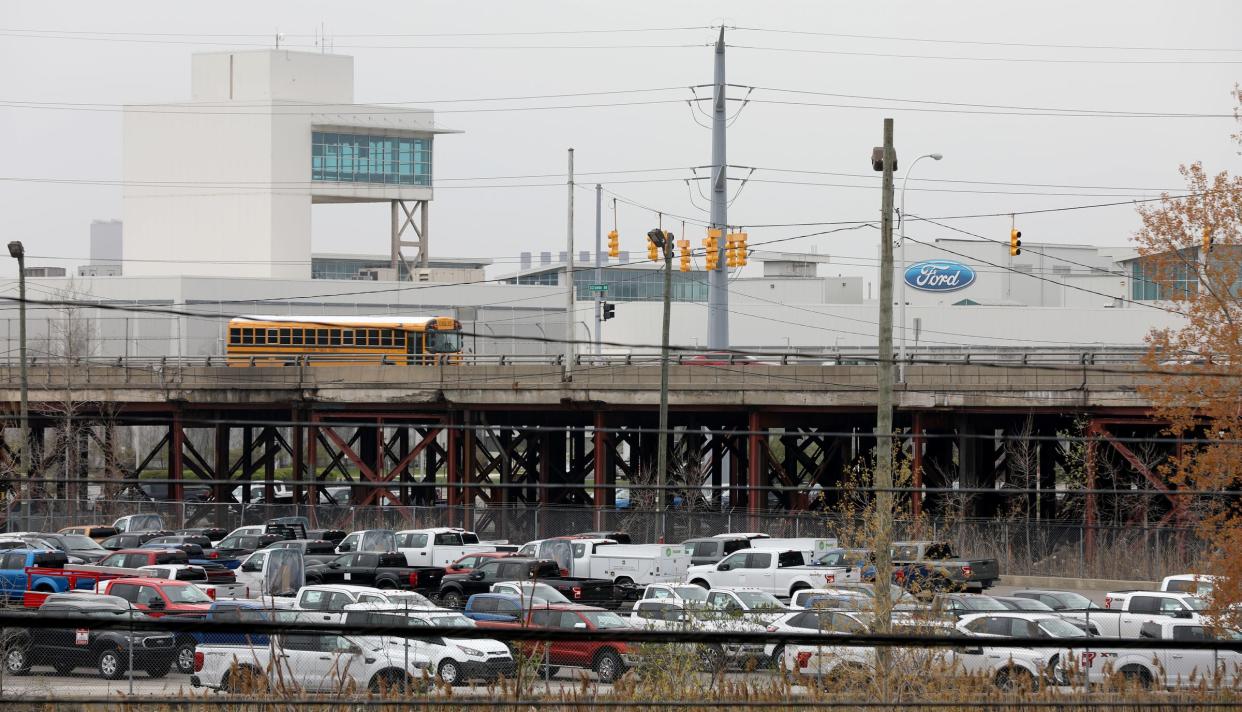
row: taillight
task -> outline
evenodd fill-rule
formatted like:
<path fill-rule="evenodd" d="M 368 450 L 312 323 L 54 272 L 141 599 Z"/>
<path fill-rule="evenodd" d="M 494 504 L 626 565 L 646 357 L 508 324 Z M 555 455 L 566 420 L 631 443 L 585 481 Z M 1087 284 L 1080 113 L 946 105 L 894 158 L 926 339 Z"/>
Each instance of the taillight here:
<path fill-rule="evenodd" d="M 194 656 L 194 672 L 202 672 L 205 662 L 205 657 L 203 652 L 199 651 L 195 651 Z"/>
<path fill-rule="evenodd" d="M 966 577 L 970 577 L 972 574 L 972 569 L 970 565 L 963 565 L 961 568 L 963 573 Z"/>
<path fill-rule="evenodd" d="M 205 591 L 209 598 L 215 600 L 217 595 L 215 588 L 210 588 Z"/>
<path fill-rule="evenodd" d="M 582 595 L 582 590 L 580 586 L 576 586 L 572 588 L 573 598 L 577 599 L 581 599 Z"/>
<path fill-rule="evenodd" d="M 210 559 L 218 559 L 219 557 L 219 553 L 214 551 L 208 555 L 209 560 Z"/>
<path fill-rule="evenodd" d="M 803 652 L 798 652 L 796 656 L 797 666 L 800 670 L 808 667 L 810 658 L 812 653 L 808 651 Z"/>
<path fill-rule="evenodd" d="M 411 572 L 409 575 L 409 586 L 417 586 L 418 584 L 419 577 L 417 572 Z"/>
<path fill-rule="evenodd" d="M 562 568 L 561 570 L 560 568 L 560 576 L 563 577 L 568 577 L 569 573 L 567 569 Z"/>

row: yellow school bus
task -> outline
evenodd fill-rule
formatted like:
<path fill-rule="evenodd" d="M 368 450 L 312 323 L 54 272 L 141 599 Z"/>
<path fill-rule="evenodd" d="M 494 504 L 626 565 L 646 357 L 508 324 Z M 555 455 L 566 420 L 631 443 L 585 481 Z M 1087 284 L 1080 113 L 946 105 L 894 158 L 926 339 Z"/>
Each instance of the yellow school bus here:
<path fill-rule="evenodd" d="M 281 366 L 297 363 L 301 358 L 311 365 L 422 365 L 459 362 L 462 348 L 461 323 L 452 317 L 363 316 L 359 317 L 329 316 L 242 316 L 229 321 L 226 349 L 229 364 L 236 366 Z"/>

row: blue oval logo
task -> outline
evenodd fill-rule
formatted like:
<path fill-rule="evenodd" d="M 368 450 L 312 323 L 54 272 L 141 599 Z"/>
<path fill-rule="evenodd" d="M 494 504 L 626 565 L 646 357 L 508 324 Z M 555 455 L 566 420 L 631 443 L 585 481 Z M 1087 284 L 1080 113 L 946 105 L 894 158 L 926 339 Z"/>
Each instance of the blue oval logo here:
<path fill-rule="evenodd" d="M 950 292 L 963 289 L 971 285 L 976 280 L 976 273 L 971 267 L 958 262 L 939 260 L 930 260 L 912 264 L 905 271 L 904 280 L 907 285 L 915 289 L 931 292 Z"/>

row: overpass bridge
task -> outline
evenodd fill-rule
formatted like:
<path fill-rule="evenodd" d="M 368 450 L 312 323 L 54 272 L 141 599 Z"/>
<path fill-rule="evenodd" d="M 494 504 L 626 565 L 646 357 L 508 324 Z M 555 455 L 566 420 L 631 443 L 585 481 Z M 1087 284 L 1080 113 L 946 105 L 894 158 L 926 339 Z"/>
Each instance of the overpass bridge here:
<path fill-rule="evenodd" d="M 327 486 L 349 485 L 354 506 L 446 503 L 464 526 L 486 530 L 489 518 L 509 516 L 514 508 L 571 505 L 592 508 L 600 526 L 622 486 L 636 497 L 655 481 L 660 370 L 657 357 L 583 356 L 569 370 L 557 359 L 468 358 L 464 363 L 429 366 L 353 365 L 298 359 L 283 367 L 225 365 L 220 358 L 34 362 L 28 373 L 35 476 L 64 473 L 48 496 L 72 496 L 76 481 L 89 477 L 89 461 L 102 462 L 109 482 L 165 480 L 171 499 L 181 499 L 189 488 L 207 488 L 215 502 L 273 498 L 283 479 L 297 504 L 323 501 Z M 965 504 L 967 516 L 989 516 L 1014 507 L 1051 518 L 1067 499 L 1056 495 L 1057 471 L 1084 470 L 1084 483 L 1092 488 L 1100 456 L 1119 462 L 1131 481 L 1145 489 L 1168 488 L 1122 440 L 1159 431 L 1138 388 L 1150 377 L 1132 356 L 1085 353 L 968 355 L 906 365 L 906 382 L 896 388 L 895 428 L 905 456 L 909 487 L 1040 488 L 1039 495 L 980 494 Z M 866 353 L 830 356 L 677 358 L 669 377 L 672 471 L 668 480 L 681 494 L 752 513 L 834 505 L 867 465 L 874 438 L 877 370 Z M 158 440 L 122 465 L 117 430 L 128 427 L 158 433 Z M 17 413 L 20 373 L 13 363 L 0 366 L 0 397 Z M 951 506 L 949 493 L 924 492 L 905 499 L 915 514 Z M 11 464 L 20 421 L 10 416 L 0 456 Z M 1087 494 L 1081 508 L 1089 525 L 1107 503 Z M 1153 518 L 1180 516 L 1172 495 Z M 1064 440 L 1091 435 L 1083 458 Z"/>

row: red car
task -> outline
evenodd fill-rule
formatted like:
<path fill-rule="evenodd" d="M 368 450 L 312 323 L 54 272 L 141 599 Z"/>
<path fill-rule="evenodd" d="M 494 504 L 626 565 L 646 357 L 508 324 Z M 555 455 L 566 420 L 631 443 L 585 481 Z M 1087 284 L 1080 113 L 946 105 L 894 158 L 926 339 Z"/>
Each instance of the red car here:
<path fill-rule="evenodd" d="M 203 590 L 188 582 L 153 578 L 119 578 L 103 582 L 100 586 L 100 593 L 118 596 L 129 601 L 152 617 L 171 615 L 199 618 L 205 617 L 214 602 Z M 191 633 L 179 633 L 176 640 L 175 663 L 179 671 L 187 674 L 194 673 L 195 640 Z"/>
<path fill-rule="evenodd" d="M 513 556 L 515 552 L 481 552 L 463 556 L 449 565 L 445 570 L 445 574 L 458 574 L 469 573 L 479 566 L 485 560 L 500 558 L 505 558 Z"/>
<path fill-rule="evenodd" d="M 638 650 L 635 645 L 622 642 L 585 640 L 587 641 L 521 642 L 514 643 L 523 654 L 543 659 L 546 645 L 547 666 L 540 666 L 540 675 L 549 678 L 557 674 L 560 667 L 573 667 L 593 670 L 601 682 L 611 683 L 639 662 Z M 612 610 L 569 604 L 550 604 L 546 606 L 527 610 L 525 623 L 516 621 L 476 621 L 479 628 L 504 628 L 529 627 L 568 630 L 580 630 L 586 635 L 597 631 L 631 627 L 627 620 Z"/>

